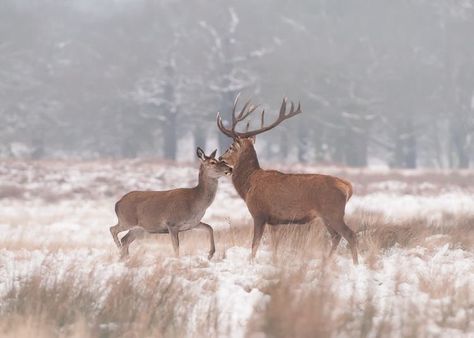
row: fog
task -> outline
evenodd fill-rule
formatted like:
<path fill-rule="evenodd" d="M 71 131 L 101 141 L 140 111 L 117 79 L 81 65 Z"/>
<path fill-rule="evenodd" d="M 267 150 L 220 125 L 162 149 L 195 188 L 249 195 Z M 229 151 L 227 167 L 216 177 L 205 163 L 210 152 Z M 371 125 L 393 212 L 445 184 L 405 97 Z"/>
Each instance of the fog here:
<path fill-rule="evenodd" d="M 137 0 L 67 1 L 1 0 L 0 5 L 0 156 L 6 158 L 124 158 L 147 157 L 184 161 L 194 159 L 194 146 L 224 150 L 231 141 L 218 132 L 215 121 L 218 110 L 229 119 L 234 98 L 241 92 L 241 105 L 248 99 L 266 109 L 267 124 L 277 115 L 283 96 L 300 103 L 304 113 L 282 123 L 279 127 L 257 137 L 259 157 L 270 162 L 300 162 L 360 167 L 382 165 L 398 168 L 468 168 L 474 161 L 474 4 L 471 0 L 380 0 L 233 1 Z M 258 127 L 258 113 L 250 126 Z"/>

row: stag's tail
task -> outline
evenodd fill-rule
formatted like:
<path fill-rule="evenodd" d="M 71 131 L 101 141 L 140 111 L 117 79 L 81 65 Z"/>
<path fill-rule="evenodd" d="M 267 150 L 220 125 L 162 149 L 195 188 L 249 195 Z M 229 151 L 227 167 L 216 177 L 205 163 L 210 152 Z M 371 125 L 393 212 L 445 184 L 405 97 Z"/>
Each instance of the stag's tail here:
<path fill-rule="evenodd" d="M 353 189 L 352 184 L 348 181 L 339 178 L 337 182 L 337 187 L 345 194 L 346 198 L 346 203 L 350 199 L 353 193 Z"/>

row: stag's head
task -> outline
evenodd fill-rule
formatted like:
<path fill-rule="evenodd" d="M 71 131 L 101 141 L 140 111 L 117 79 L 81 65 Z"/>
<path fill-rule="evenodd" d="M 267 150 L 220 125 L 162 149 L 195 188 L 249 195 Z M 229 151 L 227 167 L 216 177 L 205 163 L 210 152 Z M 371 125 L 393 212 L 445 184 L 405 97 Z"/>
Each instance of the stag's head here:
<path fill-rule="evenodd" d="M 225 175 L 231 175 L 233 169 L 224 162 L 215 158 L 217 151 L 217 149 L 212 152 L 208 157 L 202 149 L 198 146 L 196 153 L 201 162 L 202 168 L 205 172 L 208 177 L 213 178 L 219 178 Z"/>
<path fill-rule="evenodd" d="M 240 159 L 242 155 L 248 153 L 249 151 L 254 152 L 253 146 L 255 142 L 255 137 L 238 138 L 235 138 L 229 148 L 218 158 L 225 163 L 230 167 L 233 168 Z"/>
<path fill-rule="evenodd" d="M 236 98 L 234 102 L 232 114 L 232 123 L 230 128 L 225 127 L 219 112 L 217 116 L 217 125 L 220 131 L 227 136 L 233 139 L 233 143 L 230 146 L 219 159 L 231 167 L 234 167 L 242 155 L 251 148 L 252 149 L 255 142 L 256 135 L 260 134 L 276 127 L 283 121 L 296 115 L 302 112 L 300 108 L 300 103 L 295 110 L 295 105 L 291 102 L 290 110 L 287 113 L 287 98 L 284 98 L 280 108 L 278 117 L 274 122 L 267 126 L 265 126 L 265 111 L 262 109 L 261 116 L 261 126 L 259 129 L 249 130 L 250 122 L 247 123 L 245 132 L 237 131 L 236 128 L 238 124 L 242 122 L 250 115 L 258 109 L 259 105 L 254 105 L 248 100 L 238 114 L 236 111 L 239 95 Z"/>

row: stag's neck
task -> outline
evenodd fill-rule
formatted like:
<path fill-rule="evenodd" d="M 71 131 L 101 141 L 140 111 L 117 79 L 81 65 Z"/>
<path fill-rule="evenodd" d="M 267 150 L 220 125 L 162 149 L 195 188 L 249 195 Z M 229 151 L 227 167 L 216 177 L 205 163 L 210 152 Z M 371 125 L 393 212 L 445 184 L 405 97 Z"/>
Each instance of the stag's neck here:
<path fill-rule="evenodd" d="M 213 201 L 215 197 L 218 185 L 218 179 L 209 177 L 203 165 L 201 165 L 199 172 L 199 179 L 198 184 L 195 189 L 197 196 L 197 201 L 202 201 L 203 205 L 209 206 Z"/>
<path fill-rule="evenodd" d="M 234 186 L 241 197 L 245 200 L 248 192 L 251 186 L 251 177 L 256 171 L 260 170 L 259 162 L 255 150 L 253 146 L 248 148 L 245 152 L 241 154 L 239 159 L 237 163 L 233 168 L 232 179 Z"/>

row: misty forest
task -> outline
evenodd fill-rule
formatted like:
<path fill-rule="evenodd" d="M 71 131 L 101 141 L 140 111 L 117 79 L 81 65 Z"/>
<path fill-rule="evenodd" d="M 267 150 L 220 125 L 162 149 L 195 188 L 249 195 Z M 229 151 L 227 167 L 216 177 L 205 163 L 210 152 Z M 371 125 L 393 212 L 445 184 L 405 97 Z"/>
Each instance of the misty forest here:
<path fill-rule="evenodd" d="M 217 111 L 228 117 L 236 94 L 241 93 L 241 103 L 250 98 L 267 110 L 268 115 L 276 114 L 283 96 L 300 103 L 304 113 L 272 132 L 259 137 L 257 144 L 261 158 L 267 161 L 332 164 L 359 167 L 381 165 L 396 168 L 468 168 L 474 160 L 474 6 L 470 0 L 344 1 L 340 0 L 284 1 L 234 1 L 224 4 L 217 1 L 151 1 L 59 1 L 3 0 L 0 6 L 0 156 L 30 159 L 49 158 L 123 158 L 150 157 L 182 161 L 193 160 L 195 144 L 225 150 L 230 141 L 218 132 L 215 123 Z"/>

